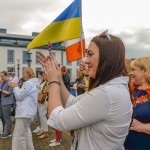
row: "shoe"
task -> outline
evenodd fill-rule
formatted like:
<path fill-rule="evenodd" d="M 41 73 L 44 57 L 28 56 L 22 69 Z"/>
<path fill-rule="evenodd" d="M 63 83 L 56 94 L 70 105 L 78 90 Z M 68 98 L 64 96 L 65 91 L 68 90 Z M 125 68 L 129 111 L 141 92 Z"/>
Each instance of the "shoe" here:
<path fill-rule="evenodd" d="M 54 139 L 49 142 L 51 143 L 56 142 L 56 139 Z M 62 139 L 59 141 L 62 142 Z"/>
<path fill-rule="evenodd" d="M 2 134 L 1 138 L 6 139 L 4 138 L 8 138 L 12 136 L 11 134 Z"/>
<path fill-rule="evenodd" d="M 48 137 L 48 133 L 46 132 L 44 132 L 41 136 L 37 137 L 40 139 L 47 138 Z"/>
<path fill-rule="evenodd" d="M 37 132 L 37 136 L 40 136 L 46 132 L 43 131 L 38 133 Z"/>
<path fill-rule="evenodd" d="M 31 132 L 36 133 L 42 132 L 41 131 L 41 129 L 38 125 L 36 129 Z"/>
<path fill-rule="evenodd" d="M 57 146 L 61 144 L 60 142 L 54 142 L 48 145 L 51 147 Z"/>
<path fill-rule="evenodd" d="M 54 140 L 50 140 L 50 143 L 52 143 L 56 141 L 56 139 L 52 139 Z"/>

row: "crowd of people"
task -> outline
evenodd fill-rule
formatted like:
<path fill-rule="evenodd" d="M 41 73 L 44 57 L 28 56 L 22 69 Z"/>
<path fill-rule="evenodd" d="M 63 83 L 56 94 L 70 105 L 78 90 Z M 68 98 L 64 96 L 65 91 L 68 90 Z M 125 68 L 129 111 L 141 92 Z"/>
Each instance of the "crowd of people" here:
<path fill-rule="evenodd" d="M 11 109 L 12 105 L 16 100 L 15 125 L 12 141 L 12 150 L 18 150 L 22 149 L 34 150 L 32 135 L 30 128 L 31 123 L 36 116 L 38 123 L 38 127 L 32 132 L 37 135 L 40 140 L 48 137 L 48 125 L 54 129 L 56 134 L 56 138 L 50 141 L 49 146 L 56 146 L 61 144 L 63 131 L 71 131 L 72 139 L 71 150 L 125 150 L 150 150 L 150 66 L 150 57 L 145 57 L 137 58 L 133 60 L 125 59 L 125 48 L 124 44 L 120 38 L 116 36 L 108 34 L 108 32 L 104 32 L 92 38 L 92 40 L 88 48 L 86 60 L 80 62 L 80 67 L 77 71 L 77 78 L 72 86 L 70 84 L 70 78 L 65 66 L 60 67 L 57 63 L 57 60 L 52 56 L 46 56 L 41 53 L 36 57 L 43 67 L 43 72 L 39 72 L 36 77 L 32 69 L 33 68 L 25 68 L 22 79 L 18 80 L 14 72 L 9 79 L 6 71 L 1 71 L 0 92 L 0 119 L 3 123 L 4 131 L 1 136 L 1 138 L 9 138 L 11 135 Z"/>

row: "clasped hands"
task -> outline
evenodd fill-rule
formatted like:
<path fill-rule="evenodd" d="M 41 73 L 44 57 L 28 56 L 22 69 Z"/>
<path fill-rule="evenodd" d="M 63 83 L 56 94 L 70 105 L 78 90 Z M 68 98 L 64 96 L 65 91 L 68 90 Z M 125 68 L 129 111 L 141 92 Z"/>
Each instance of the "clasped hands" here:
<path fill-rule="evenodd" d="M 11 88 L 14 88 L 19 86 L 15 83 L 10 81 L 8 84 Z"/>
<path fill-rule="evenodd" d="M 46 78 L 48 82 L 56 81 L 60 82 L 61 72 L 60 68 L 57 64 L 56 59 L 55 60 L 54 56 L 50 56 L 46 57 L 43 53 L 39 53 L 41 54 L 37 55 L 37 59 L 43 67 Z"/>

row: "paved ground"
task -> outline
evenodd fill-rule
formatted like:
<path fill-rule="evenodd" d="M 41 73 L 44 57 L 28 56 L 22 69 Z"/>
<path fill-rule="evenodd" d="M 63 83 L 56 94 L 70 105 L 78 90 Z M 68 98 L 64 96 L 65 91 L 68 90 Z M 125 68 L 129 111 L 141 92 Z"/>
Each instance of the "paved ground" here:
<path fill-rule="evenodd" d="M 55 138 L 55 133 L 53 129 L 49 128 L 49 137 L 45 139 L 41 139 L 41 140 L 37 138 L 36 134 L 33 134 L 33 141 L 35 150 L 70 150 L 71 137 L 70 134 L 71 133 L 65 132 L 63 134 L 62 144 L 58 146 L 54 147 L 49 147 L 48 144 L 49 146 L 49 141 Z M 12 138 L 8 138 L 6 139 L 0 139 L 0 150 L 11 150 Z M 36 128 L 36 124 L 32 124 L 31 129 L 32 127 L 32 130 Z"/>

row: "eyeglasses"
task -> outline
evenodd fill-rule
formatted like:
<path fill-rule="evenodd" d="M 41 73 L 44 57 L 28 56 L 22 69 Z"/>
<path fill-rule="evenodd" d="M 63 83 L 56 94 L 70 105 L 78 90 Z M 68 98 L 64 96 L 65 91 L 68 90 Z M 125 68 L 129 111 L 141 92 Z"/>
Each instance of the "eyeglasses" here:
<path fill-rule="evenodd" d="M 105 31 L 100 34 L 100 37 L 105 36 L 109 39 L 110 42 L 111 40 L 109 33 L 108 35 L 108 30 Z"/>

